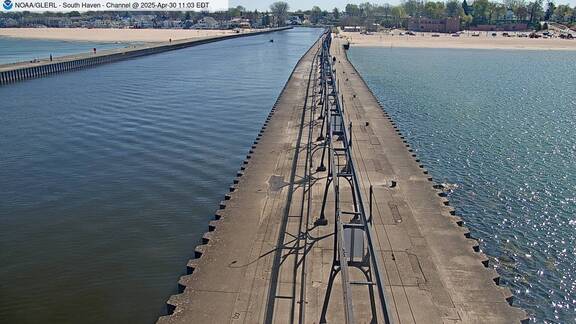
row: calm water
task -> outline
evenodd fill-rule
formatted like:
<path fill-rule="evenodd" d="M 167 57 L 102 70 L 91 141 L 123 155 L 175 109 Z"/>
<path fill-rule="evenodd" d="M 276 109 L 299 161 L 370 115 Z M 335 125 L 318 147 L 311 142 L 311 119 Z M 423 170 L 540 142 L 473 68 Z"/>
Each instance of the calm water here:
<path fill-rule="evenodd" d="M 451 50 L 439 49 L 396 49 L 354 48 L 349 51 L 351 59 L 417 151 L 419 156 L 437 181 L 459 184 L 449 199 L 465 220 L 473 235 L 481 241 L 482 249 L 493 257 L 492 262 L 516 296 L 516 305 L 526 308 L 536 322 L 576 323 L 576 175 L 576 52 Z"/>
<path fill-rule="evenodd" d="M 0 323 L 152 323 L 165 308 L 165 301 L 175 291 L 177 282 L 207 226 L 262 124 L 298 60 L 319 36 L 320 29 L 299 29 L 290 31 L 225 41 L 15 84 L 0 89 Z"/>
<path fill-rule="evenodd" d="M 28 61 L 35 59 L 47 59 L 51 53 L 54 57 L 79 53 L 90 52 L 94 48 L 100 50 L 124 47 L 128 45 L 123 43 L 89 42 L 66 41 L 48 40 L 24 39 L 4 37 L 0 37 L 0 64 Z"/>

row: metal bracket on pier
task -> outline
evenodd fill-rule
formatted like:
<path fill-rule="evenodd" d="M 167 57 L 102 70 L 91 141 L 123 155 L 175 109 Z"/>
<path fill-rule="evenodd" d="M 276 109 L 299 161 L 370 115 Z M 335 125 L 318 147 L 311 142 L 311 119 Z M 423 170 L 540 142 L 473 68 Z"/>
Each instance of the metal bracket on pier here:
<path fill-rule="evenodd" d="M 344 114 L 343 99 L 340 94 L 332 58 L 330 54 L 331 36 L 329 33 L 324 41 L 320 58 L 320 72 L 322 112 L 320 116 L 322 121 L 319 139 L 323 141 L 321 164 L 316 170 L 320 172 L 327 171 L 327 177 L 320 215 L 314 225 L 321 226 L 329 225 L 325 214 L 330 185 L 333 189 L 335 209 L 334 220 L 334 248 L 333 259 L 330 276 L 321 314 L 320 323 L 326 323 L 326 316 L 333 284 L 337 275 L 341 274 L 342 290 L 344 302 L 345 323 L 355 323 L 352 285 L 356 286 L 360 285 L 367 287 L 372 308 L 372 323 L 378 322 L 378 313 L 382 314 L 385 323 L 392 323 L 392 319 L 387 305 L 380 258 L 373 241 L 372 216 L 366 214 L 359 182 L 352 157 L 352 135 L 351 130 L 352 124 L 346 127 L 346 118 Z M 365 277 L 365 281 L 351 280 L 351 268 L 359 269 Z M 344 192 L 351 193 L 352 202 L 342 201 L 341 196 Z"/>

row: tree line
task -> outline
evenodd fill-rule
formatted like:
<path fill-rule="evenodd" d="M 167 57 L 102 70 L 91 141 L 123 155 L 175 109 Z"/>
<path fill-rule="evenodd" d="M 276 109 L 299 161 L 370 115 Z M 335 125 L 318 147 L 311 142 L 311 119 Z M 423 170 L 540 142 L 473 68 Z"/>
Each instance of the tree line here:
<path fill-rule="evenodd" d="M 31 13 L 27 12 L 9 13 L 0 13 L 0 17 L 19 18 L 29 16 L 72 17 L 92 18 L 101 17 L 115 18 L 120 17 L 128 17 L 141 14 L 156 15 L 160 20 L 169 19 L 195 20 L 205 16 L 211 16 L 218 20 L 225 20 L 237 17 L 241 17 L 256 20 L 265 17 L 272 17 L 267 24 L 278 26 L 285 25 L 291 16 L 296 15 L 302 17 L 307 16 L 311 24 L 329 24 L 361 26 L 376 24 L 386 27 L 406 27 L 408 18 L 424 18 L 439 19 L 452 17 L 459 18 L 463 27 L 474 26 L 481 24 L 493 24 L 503 21 L 514 22 L 524 22 L 535 27 L 539 27 L 541 21 L 552 21 L 576 27 L 576 9 L 566 4 L 557 5 L 550 0 L 544 4 L 544 0 L 505 0 L 501 2 L 486 0 L 475 0 L 470 4 L 465 0 L 429 1 L 416 0 L 405 0 L 399 5 L 365 3 L 359 4 L 347 4 L 343 10 L 336 8 L 329 11 L 315 6 L 308 10 L 290 11 L 289 4 L 283 1 L 278 1 L 271 4 L 266 12 L 250 11 L 241 6 L 231 8 L 227 11 L 211 13 L 203 12 L 105 12 Z"/>
<path fill-rule="evenodd" d="M 453 17 L 459 17 L 463 26 L 467 26 L 483 24 L 493 24 L 501 21 L 518 22 L 525 22 L 532 26 L 539 25 L 539 21 L 551 21 L 573 25 L 576 21 L 576 8 L 572 8 L 566 4 L 556 5 L 553 1 L 535 0 L 531 1 L 523 0 L 505 0 L 501 2 L 486 0 L 476 0 L 469 4 L 464 0 L 432 1 L 406 0 L 398 5 L 365 3 L 359 4 L 347 4 L 344 10 L 334 9 L 330 11 L 324 10 L 316 6 L 309 10 L 304 11 L 298 10 L 293 13 L 298 14 L 305 14 L 309 16 L 312 24 L 324 21 L 328 18 L 342 25 L 362 25 L 374 23 L 389 27 L 398 27 L 405 23 L 407 18 L 424 18 L 439 19 Z M 288 11 L 288 4 L 284 2 L 275 2 L 270 8 L 275 17 L 284 17 Z"/>

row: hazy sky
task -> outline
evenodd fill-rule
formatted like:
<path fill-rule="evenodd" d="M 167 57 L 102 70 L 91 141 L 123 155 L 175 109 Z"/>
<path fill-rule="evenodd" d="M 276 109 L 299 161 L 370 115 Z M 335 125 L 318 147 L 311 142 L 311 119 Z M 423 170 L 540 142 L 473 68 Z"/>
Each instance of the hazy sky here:
<path fill-rule="evenodd" d="M 383 3 L 386 1 L 372 1 L 336 0 L 283 0 L 289 4 L 291 10 L 295 10 L 300 9 L 304 10 L 312 8 L 314 6 L 318 6 L 323 9 L 330 10 L 336 7 L 343 9 L 349 3 L 363 3 L 368 2 L 379 3 Z M 261 10 L 268 10 L 270 4 L 278 0 L 229 0 L 230 7 L 234 7 L 240 4 L 250 10 L 256 9 Z M 400 3 L 400 0 L 392 0 L 388 3 L 393 4 Z"/>
<path fill-rule="evenodd" d="M 336 7 L 343 9 L 347 3 L 361 3 L 368 2 L 380 4 L 386 3 L 397 4 L 401 2 L 400 0 L 392 0 L 388 1 L 384 0 L 373 0 L 375 1 L 366 0 L 361 1 L 347 0 L 283 0 L 289 3 L 291 10 L 295 10 L 300 9 L 304 10 L 309 9 L 316 5 L 323 9 L 330 10 Z M 256 9 L 265 11 L 269 8 L 270 4 L 277 0 L 229 0 L 231 8 L 240 5 L 241 5 L 250 10 Z M 555 0 L 555 4 L 564 4 L 568 3 L 572 6 L 576 5 L 576 0 Z"/>

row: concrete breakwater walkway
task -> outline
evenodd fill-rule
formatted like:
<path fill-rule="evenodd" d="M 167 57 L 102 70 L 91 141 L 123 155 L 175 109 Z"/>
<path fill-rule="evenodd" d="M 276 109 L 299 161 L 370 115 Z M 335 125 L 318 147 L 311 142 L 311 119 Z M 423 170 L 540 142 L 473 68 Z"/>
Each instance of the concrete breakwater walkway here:
<path fill-rule="evenodd" d="M 515 323 L 525 319 L 525 312 L 510 306 L 512 298 L 508 290 L 498 286 L 498 274 L 488 268 L 488 259 L 478 251 L 477 242 L 468 238 L 468 233 L 442 193 L 406 143 L 393 122 L 386 114 L 347 58 L 339 39 L 331 43 L 330 63 L 326 64 L 322 49 L 325 43 L 319 40 L 301 59 L 271 112 L 215 217 L 188 267 L 189 274 L 179 280 L 180 294 L 172 296 L 168 302 L 170 314 L 159 319 L 158 323 L 352 323 Z M 365 221 L 364 208 L 368 213 L 371 238 L 353 230 Z M 355 192 L 353 183 L 336 185 L 338 176 L 350 177 L 359 190 Z M 340 164 L 342 147 L 350 149 L 352 154 Z M 380 274 L 385 292 L 376 292 Z M 318 220 L 323 213 L 327 224 Z M 334 158 L 329 164 L 324 155 Z M 369 249 L 378 257 L 368 256 Z M 323 81 L 329 73 L 329 82 Z"/>
<path fill-rule="evenodd" d="M 34 62 L 23 62 L 0 65 L 0 86 L 11 83 L 46 76 L 51 74 L 75 70 L 112 62 L 179 49 L 229 39 L 257 35 L 289 29 L 293 27 L 283 27 L 226 35 L 184 40 L 178 40 L 156 44 L 149 44 L 138 46 L 107 50 L 95 53 L 90 53 L 71 55 L 53 58 L 53 60 L 45 59 Z"/>

